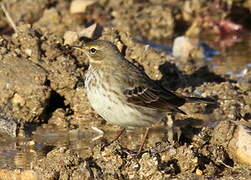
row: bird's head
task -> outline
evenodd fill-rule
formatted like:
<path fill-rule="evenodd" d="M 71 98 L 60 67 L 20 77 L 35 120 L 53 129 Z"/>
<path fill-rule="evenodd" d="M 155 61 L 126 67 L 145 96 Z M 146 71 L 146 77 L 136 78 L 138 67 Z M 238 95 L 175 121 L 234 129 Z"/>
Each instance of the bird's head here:
<path fill-rule="evenodd" d="M 115 45 L 108 41 L 102 40 L 96 40 L 84 44 L 83 46 L 72 46 L 72 47 L 81 51 L 85 53 L 89 59 L 91 65 L 99 65 L 106 64 L 108 65 L 112 63 L 116 63 L 113 61 L 119 61 L 117 60 L 121 59 L 121 55 L 118 49 Z"/>

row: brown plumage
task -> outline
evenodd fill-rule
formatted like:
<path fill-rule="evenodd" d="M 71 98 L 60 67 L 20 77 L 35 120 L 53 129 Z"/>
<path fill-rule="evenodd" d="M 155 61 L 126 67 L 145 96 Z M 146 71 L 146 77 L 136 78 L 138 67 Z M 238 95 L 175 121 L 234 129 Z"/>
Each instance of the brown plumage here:
<path fill-rule="evenodd" d="M 178 108 L 187 102 L 201 102 L 212 103 L 213 101 L 205 98 L 187 97 L 182 96 L 168 90 L 149 78 L 143 71 L 123 57 L 116 46 L 111 43 L 112 42 L 101 40 L 97 40 L 85 44 L 83 47 L 75 47 L 84 52 L 88 57 L 90 62 L 90 66 L 87 72 L 85 84 L 87 96 L 91 105 L 98 114 L 104 118 L 107 122 L 125 127 L 149 127 L 154 123 L 160 120 L 168 113 L 180 113 L 187 114 Z"/>

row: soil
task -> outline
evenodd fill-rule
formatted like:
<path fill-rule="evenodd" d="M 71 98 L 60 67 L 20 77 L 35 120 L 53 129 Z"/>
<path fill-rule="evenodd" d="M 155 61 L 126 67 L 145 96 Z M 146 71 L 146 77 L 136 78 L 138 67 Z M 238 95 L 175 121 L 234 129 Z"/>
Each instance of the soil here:
<path fill-rule="evenodd" d="M 248 0 L 242 4 L 234 0 L 231 11 L 224 11 L 229 6 L 228 1 L 223 1 L 219 4 L 215 1 L 186 1 L 138 0 L 119 1 L 115 0 L 104 0 L 96 1 L 88 6 L 84 12 L 71 14 L 70 9 L 71 1 L 47 0 L 28 1 L 2 0 L 17 27 L 16 33 L 11 26 L 2 11 L 0 14 L 0 120 L 2 137 L 9 141 L 9 136 L 15 139 L 21 137 L 31 139 L 35 144 L 40 141 L 38 135 L 49 133 L 62 132 L 63 143 L 58 143 L 52 139 L 47 139 L 42 143 L 53 145 L 45 150 L 38 150 L 36 145 L 29 145 L 36 155 L 30 162 L 31 168 L 23 169 L 24 174 L 31 172 L 29 177 L 41 179 L 198 179 L 202 177 L 206 179 L 251 179 L 251 152 L 246 152 L 245 157 L 250 159 L 244 162 L 238 155 L 240 149 L 236 148 L 236 142 L 240 142 L 238 134 L 245 133 L 250 137 L 251 104 L 250 71 L 247 67 L 246 73 L 238 79 L 209 68 L 208 64 L 198 56 L 191 55 L 184 60 L 172 57 L 159 49 L 152 48 L 148 45 L 144 44 L 143 40 L 165 43 L 170 41 L 179 35 L 184 35 L 194 23 L 202 15 L 215 21 L 228 17 L 234 19 L 236 12 L 243 11 L 242 26 L 249 27 L 245 20 L 250 18 Z M 69 31 L 79 32 L 95 23 L 99 24 L 91 38 L 105 39 L 111 41 L 118 46 L 123 54 L 131 61 L 144 69 L 151 78 L 158 81 L 165 87 L 185 95 L 192 96 L 196 95 L 215 98 L 218 104 L 187 104 L 182 107 L 189 115 L 176 115 L 175 126 L 182 131 L 181 139 L 172 145 L 167 141 L 164 121 L 154 125 L 144 150 L 139 155 L 137 152 L 145 129 L 138 129 L 134 132 L 127 132 L 121 139 L 108 146 L 104 146 L 113 139 L 119 131 L 119 127 L 108 124 L 92 110 L 87 100 L 84 88 L 84 76 L 88 66 L 88 59 L 80 52 L 72 50 L 69 45 L 65 44 L 64 34 Z M 96 133 L 92 128 L 102 129 L 104 136 L 92 142 L 93 138 Z M 187 35 L 194 40 L 198 40 L 203 29 Z M 70 134 L 78 134 L 83 133 L 81 141 L 70 140 Z M 80 37 L 73 45 L 81 45 L 85 39 L 91 37 Z M 73 141 L 77 147 L 84 145 L 84 150 L 78 151 L 70 145 Z M 213 15 L 212 10 L 215 6 L 219 8 L 215 11 L 217 15 Z M 205 23 L 200 28 L 210 29 Z M 0 173 L 8 175 L 9 171 L 1 171 Z M 222 35 L 212 31 L 215 37 Z M 17 170 L 10 169 L 15 175 Z M 195 53 L 201 50 L 197 48 Z"/>

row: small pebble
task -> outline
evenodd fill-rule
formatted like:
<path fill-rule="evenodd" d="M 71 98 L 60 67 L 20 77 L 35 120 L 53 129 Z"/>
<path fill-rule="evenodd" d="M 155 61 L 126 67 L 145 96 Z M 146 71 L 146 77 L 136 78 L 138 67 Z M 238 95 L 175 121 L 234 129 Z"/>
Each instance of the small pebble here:
<path fill-rule="evenodd" d="M 70 13 L 74 14 L 77 13 L 81 13 L 85 12 L 86 8 L 90 5 L 94 4 L 96 1 L 94 0 L 75 0 L 73 1 L 72 2 L 70 8 Z"/>
<path fill-rule="evenodd" d="M 64 38 L 64 44 L 67 45 L 65 44 L 71 45 L 75 44 L 73 43 L 77 41 L 79 37 L 77 32 L 71 31 L 67 31 L 66 33 L 65 31 Z"/>
<path fill-rule="evenodd" d="M 197 168 L 196 171 L 196 175 L 200 175 L 199 176 L 203 175 L 203 171 Z"/>

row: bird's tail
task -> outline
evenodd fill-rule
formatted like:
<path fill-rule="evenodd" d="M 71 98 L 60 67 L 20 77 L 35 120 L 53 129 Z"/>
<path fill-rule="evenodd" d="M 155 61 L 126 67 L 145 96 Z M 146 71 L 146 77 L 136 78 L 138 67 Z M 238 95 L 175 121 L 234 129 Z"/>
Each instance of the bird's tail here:
<path fill-rule="evenodd" d="M 215 100 L 211 98 L 196 97 L 185 97 L 186 102 L 191 103 L 200 103 L 213 104 L 217 104 L 216 100 Z"/>

